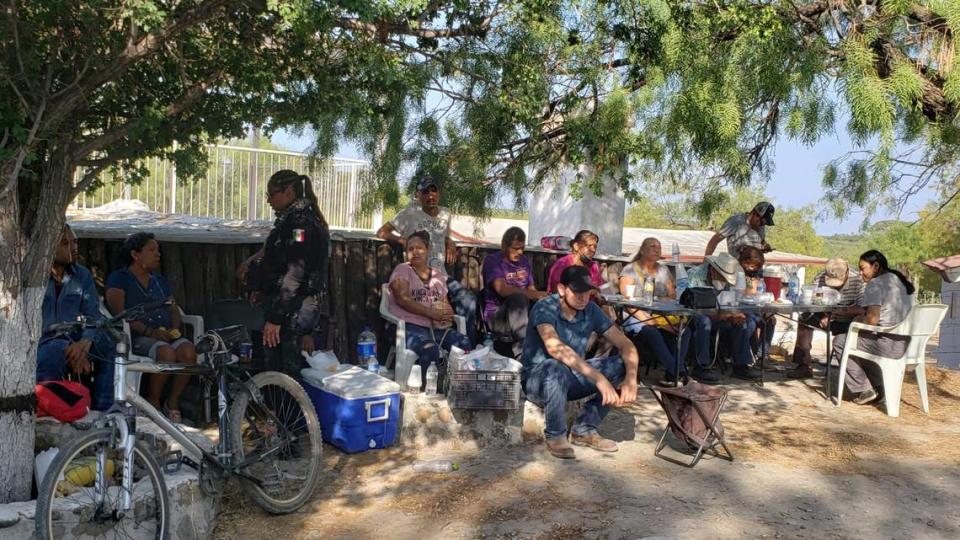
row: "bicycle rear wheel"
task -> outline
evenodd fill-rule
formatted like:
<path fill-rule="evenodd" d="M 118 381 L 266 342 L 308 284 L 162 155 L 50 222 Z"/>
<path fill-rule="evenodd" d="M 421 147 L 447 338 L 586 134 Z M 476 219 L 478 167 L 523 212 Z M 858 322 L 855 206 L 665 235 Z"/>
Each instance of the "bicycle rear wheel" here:
<path fill-rule="evenodd" d="M 319 422 L 313 404 L 301 386 L 289 376 L 276 372 L 262 372 L 251 378 L 259 391 L 259 399 L 255 400 L 246 392 L 240 392 L 231 406 L 230 433 L 236 453 L 236 460 L 250 462 L 241 471 L 258 481 L 240 477 L 254 501 L 266 511 L 276 514 L 290 513 L 302 507 L 312 495 L 318 480 L 322 448 Z"/>
<path fill-rule="evenodd" d="M 139 441 L 135 444 L 133 455 L 133 483 L 132 506 L 126 513 L 122 508 L 123 450 L 114 445 L 114 429 L 104 428 L 87 433 L 73 440 L 60 450 L 47 471 L 39 490 L 35 518 L 37 538 L 45 540 L 55 538 L 111 538 L 164 539 L 169 536 L 169 501 L 161 468 L 147 446 Z M 96 478 L 102 475 L 102 489 L 98 489 Z"/>

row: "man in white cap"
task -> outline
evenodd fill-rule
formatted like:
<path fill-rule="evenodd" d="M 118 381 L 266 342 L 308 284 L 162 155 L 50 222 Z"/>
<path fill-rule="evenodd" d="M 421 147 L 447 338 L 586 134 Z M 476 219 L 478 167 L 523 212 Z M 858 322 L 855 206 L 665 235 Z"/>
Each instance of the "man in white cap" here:
<path fill-rule="evenodd" d="M 736 214 L 727 219 L 720 228 L 708 242 L 705 251 L 705 256 L 712 255 L 720 242 L 726 239 L 728 253 L 736 258 L 739 254 L 739 248 L 743 245 L 752 245 L 765 253 L 773 250 L 766 240 L 765 226 L 774 226 L 775 206 L 771 203 L 764 201 L 756 204 L 750 212 Z"/>
<path fill-rule="evenodd" d="M 793 356 L 793 361 L 798 365 L 786 373 L 789 378 L 808 378 L 813 376 L 812 363 L 810 352 L 814 327 L 826 330 L 829 319 L 829 330 L 833 336 L 846 334 L 854 317 L 863 314 L 862 299 L 864 291 L 864 284 L 859 272 L 852 270 L 843 258 L 836 257 L 828 260 L 825 269 L 814 277 L 811 285 L 819 287 L 829 287 L 840 292 L 839 306 L 830 319 L 825 313 L 805 313 L 800 316 Z M 842 340 L 834 339 L 834 356 L 839 359 L 842 352 Z M 839 352 L 836 346 L 839 341 L 841 345 Z"/>
<path fill-rule="evenodd" d="M 726 342 L 733 359 L 733 376 L 746 380 L 758 380 L 761 376 L 760 370 L 750 366 L 752 360 L 751 339 L 756 330 L 757 320 L 742 313 L 724 312 L 712 317 L 700 315 L 691 318 L 689 329 L 692 333 L 691 341 L 698 358 L 702 355 L 709 355 L 711 336 L 715 328 L 721 333 L 721 338 Z M 718 291 L 724 291 L 735 285 L 737 272 L 743 270 L 736 258 L 727 253 L 705 257 L 706 262 L 688 271 L 689 287 L 712 287 Z M 693 372 L 693 378 L 706 383 L 715 374 L 701 367 Z M 698 372 L 703 375 L 698 378 Z"/>

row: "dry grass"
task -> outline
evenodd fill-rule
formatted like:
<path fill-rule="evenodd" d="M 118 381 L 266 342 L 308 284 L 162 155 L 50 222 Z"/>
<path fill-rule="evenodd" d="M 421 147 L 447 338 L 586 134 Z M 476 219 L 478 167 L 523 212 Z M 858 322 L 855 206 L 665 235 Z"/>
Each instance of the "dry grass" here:
<path fill-rule="evenodd" d="M 836 473 L 854 472 L 860 469 L 859 462 L 865 457 L 881 453 L 906 454 L 919 458 L 935 458 L 943 462 L 960 464 L 960 447 L 954 443 L 960 433 L 960 373 L 928 367 L 927 372 L 930 415 L 925 415 L 920 407 L 919 393 L 913 375 L 909 373 L 903 389 L 900 418 L 888 417 L 882 407 L 858 406 L 846 403 L 839 409 L 821 409 L 808 404 L 795 404 L 785 410 L 725 415 L 723 420 L 737 456 L 749 460 L 778 463 L 787 466 L 810 467 Z"/>

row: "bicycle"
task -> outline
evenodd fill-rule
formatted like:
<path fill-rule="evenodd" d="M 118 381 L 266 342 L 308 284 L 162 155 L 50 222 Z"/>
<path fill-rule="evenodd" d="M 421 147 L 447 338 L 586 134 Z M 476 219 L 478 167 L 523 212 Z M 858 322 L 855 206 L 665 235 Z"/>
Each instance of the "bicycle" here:
<path fill-rule="evenodd" d="M 52 461 L 39 488 L 36 512 L 36 532 L 39 539 L 82 537 L 140 537 L 164 539 L 170 535 L 170 505 L 163 473 L 186 465 L 198 470 L 200 490 L 206 495 L 220 496 L 226 479 L 236 476 L 257 505 L 270 513 L 283 514 L 295 511 L 306 503 L 318 483 L 321 454 L 320 425 L 311 400 L 295 380 L 281 373 L 268 371 L 251 376 L 238 365 L 236 353 L 248 354 L 249 336 L 245 327 L 239 325 L 210 331 L 197 340 L 197 353 L 207 353 L 204 365 L 130 363 L 128 348 L 122 329 L 124 320 L 140 319 L 145 313 L 171 303 L 167 301 L 139 305 L 113 317 L 97 321 L 80 320 L 48 326 L 45 332 L 70 333 L 87 327 L 107 331 L 117 344 L 114 379 L 114 404 L 89 430 L 66 444 Z M 127 390 L 127 370 L 198 375 L 216 380 L 219 438 L 213 453 L 203 449 L 141 396 Z M 164 453 L 159 463 L 145 437 L 137 435 L 137 412 L 153 422 L 186 450 Z"/>

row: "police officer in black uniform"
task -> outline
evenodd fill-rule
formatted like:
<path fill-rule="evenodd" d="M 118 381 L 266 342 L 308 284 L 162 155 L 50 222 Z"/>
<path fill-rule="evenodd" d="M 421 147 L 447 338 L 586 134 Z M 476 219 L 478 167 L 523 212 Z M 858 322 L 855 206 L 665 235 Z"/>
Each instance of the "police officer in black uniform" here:
<path fill-rule="evenodd" d="M 321 293 L 325 290 L 330 246 L 329 227 L 320 209 L 310 179 L 291 170 L 280 170 L 270 177 L 267 187 L 267 200 L 278 216 L 261 252 L 262 260 L 251 266 L 248 275 L 248 288 L 262 301 L 265 312 L 265 323 L 263 329 L 263 343 L 269 369 L 275 369 L 299 379 L 302 361 L 300 351 L 312 353 L 315 347 L 312 334 L 320 318 Z"/>

